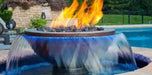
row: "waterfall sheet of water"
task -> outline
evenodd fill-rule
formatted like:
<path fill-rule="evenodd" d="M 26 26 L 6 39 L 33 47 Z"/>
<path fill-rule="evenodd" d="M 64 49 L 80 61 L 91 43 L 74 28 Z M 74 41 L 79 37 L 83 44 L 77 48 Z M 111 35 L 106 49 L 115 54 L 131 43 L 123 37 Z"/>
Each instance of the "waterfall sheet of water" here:
<path fill-rule="evenodd" d="M 21 73 L 23 69 L 19 67 L 19 63 L 20 64 L 18 61 L 25 57 L 32 55 L 36 55 L 48 62 L 56 66 L 57 67 L 65 67 L 65 68 L 70 70 L 74 68 L 78 68 L 83 66 L 83 67 L 87 69 L 87 70 L 90 74 L 95 73 L 101 74 L 105 74 L 109 75 L 111 73 L 115 74 L 116 72 L 117 74 L 120 69 L 123 71 L 131 71 L 137 69 L 137 68 L 133 54 L 131 49 L 124 35 L 122 34 L 117 34 L 113 35 L 97 37 L 45 37 L 25 36 L 27 35 L 22 36 L 18 36 L 13 43 L 10 50 L 7 63 L 7 72 L 4 74 L 11 75 L 16 75 L 21 74 Z M 120 68 L 119 69 L 119 70 L 116 69 Z"/>

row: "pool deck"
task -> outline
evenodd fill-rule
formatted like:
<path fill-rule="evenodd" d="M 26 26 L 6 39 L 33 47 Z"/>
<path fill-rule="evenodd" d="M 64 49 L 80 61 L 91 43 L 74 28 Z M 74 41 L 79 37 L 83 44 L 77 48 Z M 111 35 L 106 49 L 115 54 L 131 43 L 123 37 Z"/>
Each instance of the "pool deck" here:
<path fill-rule="evenodd" d="M 98 27 L 109 28 L 146 28 L 151 27 L 152 29 L 152 24 L 135 24 L 131 25 L 97 25 Z"/>
<path fill-rule="evenodd" d="M 145 67 L 134 71 L 121 74 L 116 74 L 119 75 L 152 75 L 152 63 L 149 64 L 149 65 Z M 133 47 L 132 48 L 133 52 L 139 54 L 143 55 L 151 59 L 152 59 L 152 49 L 147 48 Z M 7 58 L 8 52 L 9 54 L 9 50 L 0 50 L 0 62 L 3 61 L 5 61 Z M 1 74 L 0 73 L 0 75 L 1 75 Z"/>
<path fill-rule="evenodd" d="M 120 75 L 152 75 L 152 63 L 149 64 L 149 65 L 145 67 L 134 71 L 121 74 L 117 74 Z M 133 52 L 139 54 L 143 55 L 151 59 L 152 61 L 152 49 L 147 48 L 133 47 L 132 48 Z"/>

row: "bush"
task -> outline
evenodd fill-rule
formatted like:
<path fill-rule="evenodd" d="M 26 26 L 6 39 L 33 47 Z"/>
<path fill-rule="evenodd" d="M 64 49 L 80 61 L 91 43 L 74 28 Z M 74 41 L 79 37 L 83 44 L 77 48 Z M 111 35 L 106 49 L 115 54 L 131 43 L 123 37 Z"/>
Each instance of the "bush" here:
<path fill-rule="evenodd" d="M 13 11 L 9 10 L 6 10 L 2 11 L 4 12 L 0 11 L 0 17 L 6 22 L 12 18 Z"/>
<path fill-rule="evenodd" d="M 47 21 L 38 16 L 34 16 L 31 20 L 30 24 L 30 28 L 36 28 L 45 27 L 47 22 Z"/>
<path fill-rule="evenodd" d="M 0 0 L 0 3 L 1 5 L 4 1 L 5 0 Z"/>

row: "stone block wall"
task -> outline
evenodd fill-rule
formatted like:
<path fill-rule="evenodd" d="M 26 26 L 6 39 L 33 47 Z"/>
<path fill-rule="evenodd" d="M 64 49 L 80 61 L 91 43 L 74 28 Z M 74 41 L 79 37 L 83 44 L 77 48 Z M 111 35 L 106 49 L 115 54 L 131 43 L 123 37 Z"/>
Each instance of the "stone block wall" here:
<path fill-rule="evenodd" d="M 40 5 L 36 5 L 32 7 L 29 7 L 31 8 L 27 10 L 23 10 L 21 7 L 17 7 L 14 9 L 11 7 L 9 7 L 9 10 L 13 10 L 13 14 L 12 18 L 16 21 L 17 25 L 17 27 L 28 27 L 31 19 L 34 15 L 39 15 L 40 16 L 42 12 L 42 11 L 46 12 L 46 16 L 48 20 L 49 19 L 51 18 L 51 8 L 49 7 L 43 7 Z"/>

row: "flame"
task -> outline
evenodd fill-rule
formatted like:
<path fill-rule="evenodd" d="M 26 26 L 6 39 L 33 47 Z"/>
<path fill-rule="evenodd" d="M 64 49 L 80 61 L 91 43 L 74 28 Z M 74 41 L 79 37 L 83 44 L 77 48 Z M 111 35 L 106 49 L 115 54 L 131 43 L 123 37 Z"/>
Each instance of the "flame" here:
<path fill-rule="evenodd" d="M 87 0 L 84 0 L 84 1 L 81 6 L 82 7 L 79 7 L 79 3 L 78 0 L 74 0 L 71 6 L 69 7 L 64 8 L 64 9 L 61 13 L 57 19 L 53 19 L 53 20 L 50 26 L 51 26 L 51 28 L 67 27 L 72 26 L 74 25 L 77 29 L 78 27 L 78 29 L 83 27 L 97 24 L 103 16 L 102 8 L 103 6 L 103 0 L 92 0 L 92 2 L 90 6 L 87 2 Z M 77 23 L 73 22 L 75 23 L 73 23 L 72 19 L 73 20 L 77 21 Z M 71 23 L 72 21 L 72 25 Z"/>

